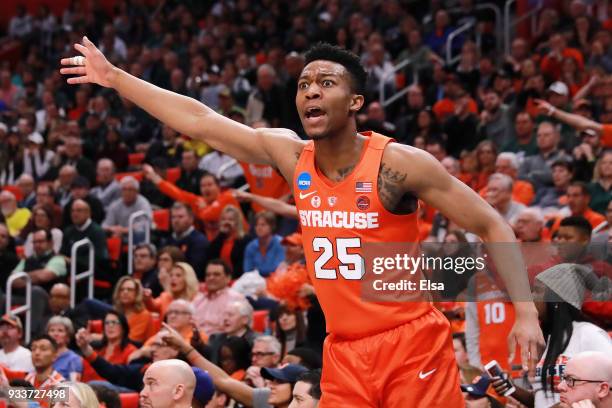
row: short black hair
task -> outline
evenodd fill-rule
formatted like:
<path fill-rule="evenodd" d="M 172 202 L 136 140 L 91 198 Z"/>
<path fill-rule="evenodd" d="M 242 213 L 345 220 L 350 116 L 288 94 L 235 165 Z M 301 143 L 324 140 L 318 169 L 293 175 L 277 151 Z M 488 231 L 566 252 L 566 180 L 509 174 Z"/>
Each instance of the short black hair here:
<path fill-rule="evenodd" d="M 551 168 L 558 167 L 564 167 L 568 172 L 573 173 L 574 171 L 574 166 L 572 162 L 568 160 L 564 159 L 558 159 L 552 163 Z"/>
<path fill-rule="evenodd" d="M 579 181 L 574 181 L 568 186 L 571 187 L 576 187 L 580 188 L 581 192 L 581 194 L 590 196 L 591 195 L 587 185 L 585 182 Z"/>
<path fill-rule="evenodd" d="M 339 46 L 323 42 L 319 42 L 310 48 L 305 54 L 305 66 L 316 60 L 325 60 L 340 64 L 349 72 L 351 79 L 352 91 L 358 94 L 363 94 L 365 90 L 365 86 L 367 78 L 367 73 L 361 63 L 359 57 L 355 54 Z"/>
<path fill-rule="evenodd" d="M 43 340 L 48 340 L 51 344 L 54 350 L 57 351 L 58 347 L 57 343 L 52 337 L 47 334 L 43 334 L 38 336 L 31 340 L 30 345 L 30 349 L 32 345 L 35 342 Z"/>
<path fill-rule="evenodd" d="M 91 387 L 96 395 L 98 401 L 105 404 L 106 408 L 121 408 L 121 403 L 120 398 L 118 392 L 111 388 L 100 384 L 90 384 Z"/>
<path fill-rule="evenodd" d="M 52 237 L 53 239 L 51 232 L 48 230 L 40 228 L 42 229 L 36 229 L 35 233 L 44 232 L 45 236 L 45 240 L 48 242 L 52 241 Z"/>
<path fill-rule="evenodd" d="M 572 216 L 561 219 L 560 226 L 565 227 L 573 227 L 577 229 L 585 235 L 590 237 L 592 233 L 592 227 L 589 221 L 585 218 L 581 216 Z"/>
<path fill-rule="evenodd" d="M 321 389 L 320 385 L 321 375 L 321 369 L 314 370 L 310 370 L 303 373 L 299 376 L 297 381 L 305 382 L 311 385 L 311 387 L 308 393 L 312 398 L 319 400 L 321 399 Z"/>
<path fill-rule="evenodd" d="M 233 272 L 231 267 L 227 262 L 220 258 L 217 258 L 210 260 L 207 265 L 207 267 L 211 265 L 215 265 L 222 266 L 224 274 L 231 277 Z"/>

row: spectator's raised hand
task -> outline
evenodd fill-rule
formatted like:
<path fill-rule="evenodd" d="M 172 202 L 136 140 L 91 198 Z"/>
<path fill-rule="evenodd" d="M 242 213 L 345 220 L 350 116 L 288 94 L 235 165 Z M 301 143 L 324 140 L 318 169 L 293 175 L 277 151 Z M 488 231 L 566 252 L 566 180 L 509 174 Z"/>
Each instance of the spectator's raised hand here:
<path fill-rule="evenodd" d="M 91 336 L 88 330 L 84 328 L 80 328 L 77 332 L 75 337 L 76 343 L 85 357 L 89 356 L 94 352 L 90 344 Z"/>
<path fill-rule="evenodd" d="M 191 346 L 177 331 L 167 324 L 168 323 L 163 322 L 162 325 L 165 330 L 164 331 L 162 336 L 162 340 L 169 346 L 183 353 L 187 353 L 191 350 Z"/>
<path fill-rule="evenodd" d="M 239 190 L 238 189 L 232 191 L 233 194 L 236 199 L 241 202 L 250 202 L 252 198 L 252 194 L 248 192 Z"/>
<path fill-rule="evenodd" d="M 541 99 L 535 99 L 534 101 L 539 112 L 546 115 L 550 115 L 553 110 L 555 109 L 553 105 L 546 101 Z"/>
<path fill-rule="evenodd" d="M 143 288 L 143 300 L 148 301 L 146 300 L 151 300 L 153 296 L 152 291 L 150 288 Z"/>
<path fill-rule="evenodd" d="M 75 77 L 68 78 L 67 83 L 72 84 L 95 83 L 105 87 L 112 87 L 112 80 L 115 72 L 115 68 L 106 58 L 102 53 L 87 37 L 83 37 L 82 44 L 74 44 L 74 48 L 83 55 L 70 58 L 63 58 L 60 63 L 65 66 L 73 66 L 68 68 L 61 68 L 60 73 L 68 75 L 79 75 Z"/>
<path fill-rule="evenodd" d="M 158 184 L 162 179 L 155 171 L 152 166 L 148 164 L 144 164 L 142 168 L 144 175 L 145 178 L 149 180 L 155 184 Z"/>

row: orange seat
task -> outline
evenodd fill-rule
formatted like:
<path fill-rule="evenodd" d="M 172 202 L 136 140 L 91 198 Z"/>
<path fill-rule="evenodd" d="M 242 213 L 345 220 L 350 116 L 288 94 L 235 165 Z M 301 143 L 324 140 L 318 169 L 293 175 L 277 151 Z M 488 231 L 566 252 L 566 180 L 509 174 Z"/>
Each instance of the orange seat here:
<path fill-rule="evenodd" d="M 23 193 L 19 187 L 14 185 L 5 185 L 2 190 L 9 191 L 14 194 L 17 201 L 21 201 L 23 198 Z"/>
<path fill-rule="evenodd" d="M 103 331 L 103 324 L 102 320 L 89 320 L 88 323 L 88 331 L 91 333 L 102 333 Z"/>
<path fill-rule="evenodd" d="M 119 396 L 122 408 L 138 408 L 139 404 L 139 393 L 120 393 Z"/>
<path fill-rule="evenodd" d="M 132 153 L 128 155 L 128 161 L 130 166 L 138 166 L 142 164 L 145 158 L 145 153 Z"/>
<path fill-rule="evenodd" d="M 107 238 L 107 247 L 109 255 L 111 261 L 119 261 L 121 253 L 121 239 L 122 238 L 113 236 L 114 237 L 111 237 Z"/>
<path fill-rule="evenodd" d="M 166 180 L 171 183 L 174 184 L 179 179 L 181 175 L 181 171 L 180 167 L 176 167 L 172 168 L 168 168 L 166 172 Z"/>
<path fill-rule="evenodd" d="M 170 213 L 169 209 L 162 209 L 158 210 L 153 210 L 153 220 L 157 230 L 166 231 L 170 231 Z"/>
<path fill-rule="evenodd" d="M 253 312 L 253 317 L 252 328 L 255 332 L 264 333 L 269 326 L 269 312 L 266 310 L 259 310 Z"/>
<path fill-rule="evenodd" d="M 115 176 L 116 180 L 119 181 L 125 177 L 130 176 L 134 177 L 135 179 L 139 181 L 139 182 L 143 180 L 143 173 L 141 172 L 126 172 L 122 173 L 117 173 Z"/>

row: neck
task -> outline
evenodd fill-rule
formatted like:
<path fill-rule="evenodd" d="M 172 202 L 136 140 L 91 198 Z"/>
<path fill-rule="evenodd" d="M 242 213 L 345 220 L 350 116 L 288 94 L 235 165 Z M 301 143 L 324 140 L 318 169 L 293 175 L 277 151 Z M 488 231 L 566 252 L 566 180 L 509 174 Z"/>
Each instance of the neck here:
<path fill-rule="evenodd" d="M 50 376 L 53 371 L 53 367 L 52 365 L 45 368 L 36 368 L 36 376 L 40 381 L 44 381 L 45 380 Z"/>
<path fill-rule="evenodd" d="M 271 241 L 272 235 L 267 235 L 269 236 L 261 237 L 259 239 L 260 246 L 267 247 L 267 246 L 270 242 Z"/>
<path fill-rule="evenodd" d="M 327 177 L 336 181 L 341 181 L 356 165 L 360 159 L 362 149 L 366 139 L 357 135 L 353 122 L 352 127 L 335 136 L 331 136 L 320 140 L 315 140 L 315 161 L 317 166 Z"/>
<path fill-rule="evenodd" d="M 610 177 L 604 177 L 600 178 L 599 182 L 602 187 L 607 190 L 611 188 L 609 187 L 612 187 L 612 176 L 608 176 Z"/>
<path fill-rule="evenodd" d="M 555 151 L 555 147 L 552 147 L 544 149 L 540 148 L 540 152 L 542 156 L 546 156 L 550 154 Z"/>
<path fill-rule="evenodd" d="M 512 201 L 506 201 L 508 202 L 504 202 L 498 205 L 497 206 L 498 211 L 502 214 L 505 214 L 508 210 L 510 206 L 511 202 Z"/>
<path fill-rule="evenodd" d="M 4 345 L 2 346 L 5 353 L 10 353 L 14 351 L 19 347 L 19 343 L 17 341 L 16 343 L 12 343 L 7 345 Z"/>
<path fill-rule="evenodd" d="M 242 328 L 234 332 L 227 333 L 228 337 L 230 336 L 241 337 L 247 332 L 247 328 Z"/>
<path fill-rule="evenodd" d="M 58 356 L 67 350 L 67 346 L 65 345 L 58 345 L 58 347 L 57 352 Z"/>
<path fill-rule="evenodd" d="M 116 338 L 114 339 L 107 339 L 107 345 L 111 347 L 114 347 L 119 345 L 121 341 L 121 339 L 120 338 Z"/>
<path fill-rule="evenodd" d="M 531 139 L 531 133 L 528 133 L 524 134 L 517 134 L 517 139 L 520 145 L 521 144 L 527 144 Z"/>

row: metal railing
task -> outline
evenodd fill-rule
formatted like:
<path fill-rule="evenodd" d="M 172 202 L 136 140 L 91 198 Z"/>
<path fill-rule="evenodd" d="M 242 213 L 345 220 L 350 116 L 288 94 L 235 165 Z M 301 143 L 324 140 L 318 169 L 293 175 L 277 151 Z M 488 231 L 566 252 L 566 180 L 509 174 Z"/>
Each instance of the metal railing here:
<path fill-rule="evenodd" d="M 5 309 L 7 314 L 15 316 L 25 312 L 25 343 L 29 343 L 31 334 L 31 315 L 32 293 L 32 285 L 31 278 L 27 272 L 18 272 L 10 275 L 6 283 L 6 302 Z M 19 279 L 26 279 L 25 304 L 14 309 L 12 309 L 12 296 L 13 282 Z"/>
<path fill-rule="evenodd" d="M 144 218 L 146 223 L 145 236 L 144 243 L 150 243 L 150 235 L 151 231 L 152 221 L 148 213 L 142 210 L 140 210 L 130 215 L 128 223 L 128 274 L 132 276 L 133 270 L 133 262 L 134 240 L 134 227 L 137 219 Z"/>
<path fill-rule="evenodd" d="M 460 35 L 476 27 L 475 21 L 471 21 L 466 23 L 460 27 L 451 32 L 447 38 L 445 46 L 445 60 L 447 65 L 452 65 L 460 59 L 460 55 L 453 57 L 452 54 L 452 45 L 454 40 Z M 477 44 L 480 44 L 480 33 L 476 30 L 476 40 Z"/>
<path fill-rule="evenodd" d="M 393 70 L 383 74 L 380 81 L 379 88 L 379 96 L 380 102 L 383 108 L 391 104 L 400 98 L 408 92 L 410 85 L 408 84 L 403 88 L 395 93 L 387 99 L 385 89 L 385 85 L 391 76 L 395 77 L 396 73 L 401 70 L 408 66 L 413 64 L 413 60 L 409 58 L 402 60 L 399 64 L 395 65 Z M 413 83 L 418 83 L 418 74 L 417 70 L 414 70 L 413 75 Z"/>
<path fill-rule="evenodd" d="M 512 39 L 511 37 L 513 28 L 526 19 L 531 18 L 531 30 L 533 34 L 536 30 L 538 12 L 543 8 L 543 0 L 539 0 L 536 6 L 528 12 L 511 20 L 511 9 L 516 0 L 507 0 L 504 7 L 504 25 L 505 33 L 504 37 L 505 45 L 505 54 L 509 56 Z"/>
<path fill-rule="evenodd" d="M 87 237 L 74 243 L 71 249 L 71 260 L 70 283 L 70 304 L 73 309 L 76 305 L 76 297 L 77 283 L 81 280 L 88 279 L 88 297 L 89 299 L 93 298 L 94 286 L 94 274 L 95 250 L 93 245 Z M 77 252 L 79 248 L 89 246 L 88 257 L 88 268 L 87 270 L 77 274 Z"/>
<path fill-rule="evenodd" d="M 475 10 L 489 10 L 493 12 L 494 16 L 495 31 L 496 43 L 496 49 L 497 55 L 501 55 L 504 45 L 503 34 L 504 36 L 504 28 L 503 24 L 504 22 L 501 9 L 494 3 L 482 3 L 474 6 Z M 457 13 L 463 10 L 459 7 L 455 7 L 448 10 L 449 14 Z M 480 40 L 480 35 L 478 35 L 476 39 L 478 43 Z M 478 44 L 478 45 L 480 49 L 480 44 Z"/>

